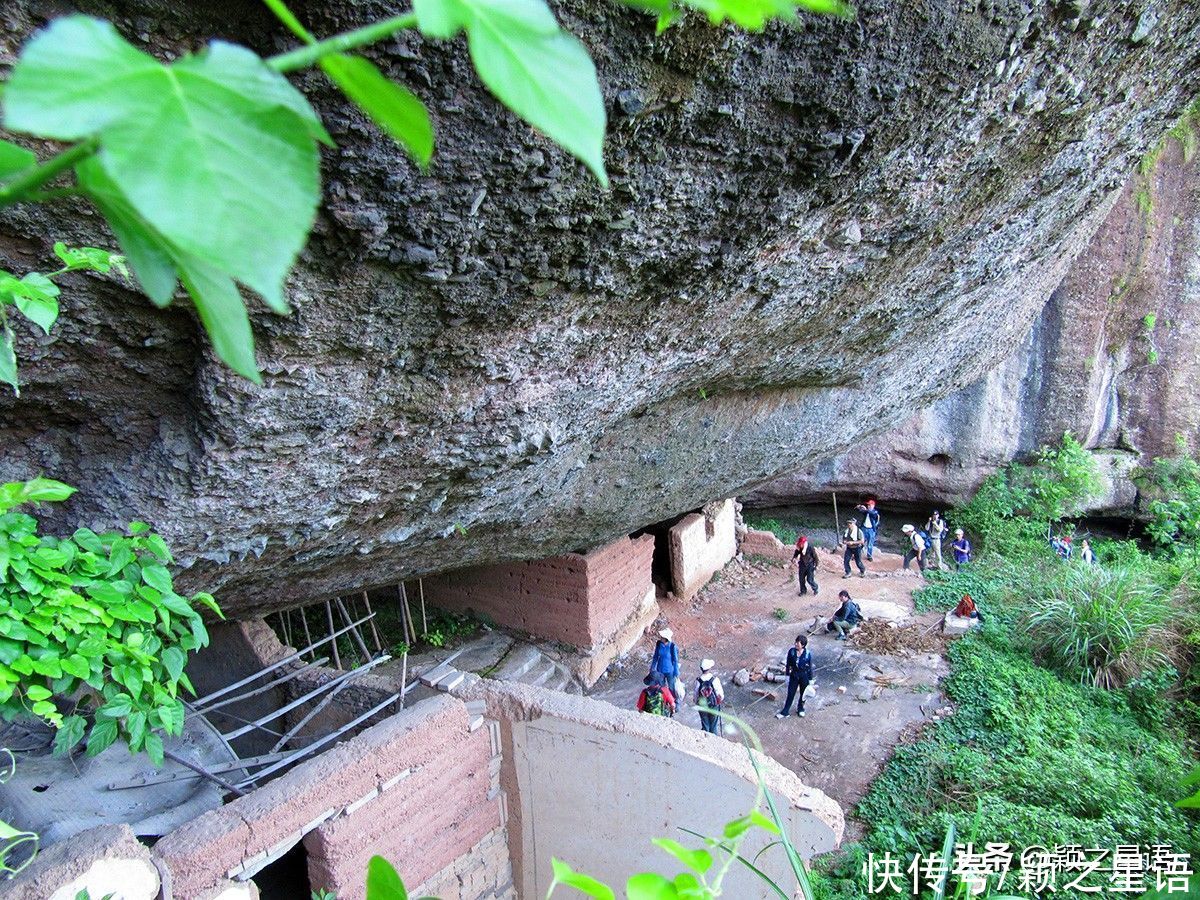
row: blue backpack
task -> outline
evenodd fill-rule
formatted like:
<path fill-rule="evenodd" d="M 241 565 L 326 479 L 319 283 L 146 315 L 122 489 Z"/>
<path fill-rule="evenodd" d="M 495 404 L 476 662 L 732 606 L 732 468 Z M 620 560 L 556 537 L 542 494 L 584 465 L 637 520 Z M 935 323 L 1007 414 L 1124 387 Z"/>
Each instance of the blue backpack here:
<path fill-rule="evenodd" d="M 932 537 L 924 530 L 917 532 L 922 539 L 926 550 L 932 549 L 933 544 Z"/>

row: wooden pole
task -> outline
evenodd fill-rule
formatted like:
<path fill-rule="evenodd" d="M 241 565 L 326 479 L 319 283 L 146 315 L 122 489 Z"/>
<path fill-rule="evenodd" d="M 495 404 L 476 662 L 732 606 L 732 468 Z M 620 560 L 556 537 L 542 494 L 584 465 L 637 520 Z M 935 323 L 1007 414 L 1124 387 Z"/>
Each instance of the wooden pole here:
<path fill-rule="evenodd" d="M 406 615 L 406 619 L 409 625 L 411 638 L 410 643 L 415 645 L 417 638 L 415 624 L 409 603 L 405 584 L 402 582 L 400 586 L 402 601 Z"/>
<path fill-rule="evenodd" d="M 351 627 L 351 634 L 354 641 L 357 644 L 363 655 L 363 665 L 370 660 L 371 655 L 366 643 L 357 627 Z M 351 625 L 354 620 L 350 615 L 341 597 L 337 597 L 336 603 L 343 619 L 347 625 Z"/>
<path fill-rule="evenodd" d="M 841 536 L 840 517 L 838 512 L 838 508 L 836 492 L 833 492 L 833 504 L 835 516 L 835 547 L 840 546 L 841 540 Z"/>
<path fill-rule="evenodd" d="M 406 611 L 407 605 L 404 599 L 404 588 L 402 582 L 397 585 L 397 603 L 400 609 L 400 615 L 403 637 L 404 635 L 404 642 L 411 644 L 409 625 L 406 616 Z"/>
<path fill-rule="evenodd" d="M 369 600 L 368 593 L 363 590 L 362 597 L 368 615 L 371 616 L 369 622 L 378 654 L 383 652 L 380 636 L 374 620 L 373 613 Z"/>
<path fill-rule="evenodd" d="M 307 644 L 311 652 L 311 658 L 316 659 L 316 652 L 311 643 L 313 643 L 307 620 L 307 608 L 302 606 L 299 610 L 300 617 L 302 621 L 304 631 Z"/>
<path fill-rule="evenodd" d="M 331 604 L 329 600 L 325 600 L 325 605 L 326 615 L 330 633 L 332 635 L 336 633 Z M 336 637 L 332 643 L 335 668 L 341 669 L 341 662 Z"/>
<path fill-rule="evenodd" d="M 403 709 L 405 704 L 404 691 L 404 687 L 407 682 L 406 676 L 407 670 L 407 651 L 402 656 L 402 676 L 400 682 L 401 686 L 400 697 L 400 708 Z"/>
<path fill-rule="evenodd" d="M 418 583 L 423 630 L 422 635 L 427 637 L 428 629 L 425 600 L 423 590 L 423 580 L 418 577 Z"/>

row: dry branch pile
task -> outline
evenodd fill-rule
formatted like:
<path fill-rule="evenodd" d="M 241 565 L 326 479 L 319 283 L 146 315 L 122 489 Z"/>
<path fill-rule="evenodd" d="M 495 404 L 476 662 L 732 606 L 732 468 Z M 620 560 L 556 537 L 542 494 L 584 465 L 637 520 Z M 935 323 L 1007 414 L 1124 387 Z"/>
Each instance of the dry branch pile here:
<path fill-rule="evenodd" d="M 899 626 L 881 619 L 867 620 L 850 636 L 855 648 L 874 653 L 901 655 L 907 656 L 915 653 L 937 651 L 943 649 L 943 641 L 940 635 L 933 632 L 933 628 L 914 624 Z"/>

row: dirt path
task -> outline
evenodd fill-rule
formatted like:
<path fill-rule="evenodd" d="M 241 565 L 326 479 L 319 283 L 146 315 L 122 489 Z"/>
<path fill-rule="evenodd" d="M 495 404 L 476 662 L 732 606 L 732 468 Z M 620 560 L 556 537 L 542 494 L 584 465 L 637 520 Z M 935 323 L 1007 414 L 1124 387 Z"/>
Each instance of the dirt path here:
<path fill-rule="evenodd" d="M 838 605 L 837 591 L 847 588 L 868 617 L 935 628 L 941 617 L 935 613 L 916 616 L 910 593 L 922 583 L 920 576 L 902 572 L 898 555 L 878 552 L 864 579 L 856 574 L 844 581 L 840 556 L 820 550 L 819 596 L 799 596 L 788 565 L 758 560 L 748 571 L 733 564 L 692 603 L 663 602 L 663 624 L 670 624 L 682 655 L 683 679 L 693 693 L 701 658 L 714 658 L 726 693 L 726 709 L 749 722 L 757 730 L 767 753 L 840 802 L 847 813 L 863 795 L 905 730 L 932 718 L 942 703 L 937 681 L 947 672 L 944 658 L 934 651 L 906 657 L 869 653 L 855 648 L 855 640 L 837 641 L 823 627 Z M 815 666 L 816 697 L 806 702 L 806 718 L 776 719 L 787 685 L 754 682 L 739 688 L 731 681 L 735 671 L 781 662 L 797 633 L 809 631 L 818 615 L 822 623 L 809 638 Z M 590 691 L 593 696 L 627 708 L 635 705 L 653 648 L 653 639 L 647 638 L 629 655 L 617 676 L 603 679 Z M 682 707 L 678 719 L 699 728 L 698 714 L 690 702 Z M 777 699 L 762 698 L 751 692 L 756 688 L 774 691 Z M 895 679 L 897 687 L 883 687 L 871 678 Z M 785 621 L 775 617 L 776 608 L 787 612 Z M 848 821 L 848 840 L 854 836 L 855 825 Z"/>

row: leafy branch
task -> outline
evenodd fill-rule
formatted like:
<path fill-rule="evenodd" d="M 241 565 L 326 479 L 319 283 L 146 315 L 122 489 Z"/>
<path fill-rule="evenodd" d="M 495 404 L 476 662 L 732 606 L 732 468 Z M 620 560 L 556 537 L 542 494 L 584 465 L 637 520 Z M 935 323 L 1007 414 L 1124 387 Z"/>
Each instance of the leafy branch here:
<path fill-rule="evenodd" d="M 429 39 L 449 40 L 464 32 L 477 76 L 504 105 L 586 165 L 603 187 L 608 183 L 602 155 L 607 116 L 595 68 L 583 43 L 561 28 L 544 0 L 414 0 L 412 10 L 322 40 L 311 33 L 281 0 L 263 1 L 304 45 L 266 59 L 245 48 L 218 40 L 167 65 L 129 44 L 109 22 L 77 15 L 57 20 L 26 44 L 3 90 L 5 128 L 39 138 L 77 143 L 42 163 L 20 145 L 0 140 L 0 207 L 82 193 L 106 218 L 144 293 L 160 308 L 173 302 L 180 284 L 190 297 L 220 359 L 255 383 L 260 381 L 248 313 L 240 288 L 253 290 L 275 313 L 288 313 L 283 286 L 311 231 L 321 194 L 318 144 L 334 145 L 310 103 L 281 74 L 316 66 L 424 169 L 431 163 L 435 135 L 428 111 L 419 98 L 353 51 L 413 28 Z M 848 17 L 852 10 L 840 0 L 623 0 L 655 14 L 661 31 L 689 9 L 703 13 L 714 25 L 727 21 L 758 31 L 772 20 L 795 21 L 798 9 Z M 68 185 L 46 189 L 65 174 L 73 179 Z"/>
<path fill-rule="evenodd" d="M 0 380 L 12 386 L 19 397 L 19 388 L 14 341 L 6 307 L 13 307 L 48 335 L 59 314 L 58 298 L 60 290 L 53 280 L 64 274 L 77 271 L 91 271 L 106 273 L 115 270 L 128 279 L 129 274 L 122 257 L 97 248 L 70 248 L 60 241 L 54 245 L 54 252 L 63 264 L 60 269 L 47 273 L 30 272 L 20 279 L 0 269 Z"/>

